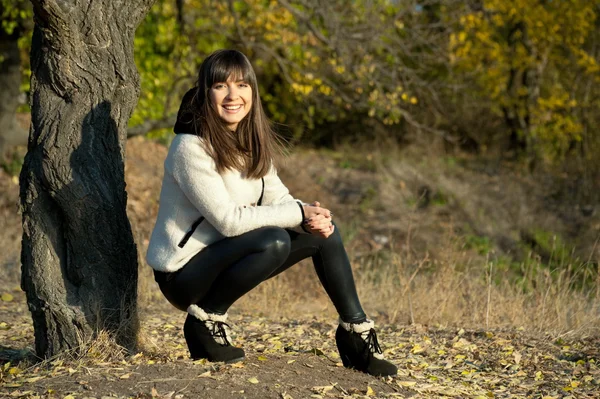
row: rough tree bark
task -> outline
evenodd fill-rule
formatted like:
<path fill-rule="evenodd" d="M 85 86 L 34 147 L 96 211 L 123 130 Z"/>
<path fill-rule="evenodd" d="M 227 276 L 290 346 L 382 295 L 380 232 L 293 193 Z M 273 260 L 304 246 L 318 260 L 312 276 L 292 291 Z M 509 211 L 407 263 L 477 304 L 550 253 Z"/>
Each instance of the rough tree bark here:
<path fill-rule="evenodd" d="M 128 120 L 139 97 L 139 78 L 133 59 L 133 39 L 136 28 L 155 0 L 32 0 L 35 17 L 31 56 L 31 98 L 32 120 L 27 153 L 20 177 L 23 230 L 22 261 L 22 284 L 33 319 L 36 351 L 39 357 L 49 357 L 66 350 L 78 350 L 101 329 L 110 331 L 120 345 L 134 347 L 137 329 L 136 304 L 137 274 L 137 253 L 126 211 L 126 196 L 124 178 L 124 156 Z"/>

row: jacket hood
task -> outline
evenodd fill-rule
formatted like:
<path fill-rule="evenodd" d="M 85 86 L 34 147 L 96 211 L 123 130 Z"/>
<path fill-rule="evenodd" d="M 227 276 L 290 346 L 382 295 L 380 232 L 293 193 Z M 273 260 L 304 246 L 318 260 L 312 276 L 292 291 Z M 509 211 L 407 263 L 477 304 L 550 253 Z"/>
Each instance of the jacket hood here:
<path fill-rule="evenodd" d="M 182 99 L 182 101 L 177 115 L 177 119 L 173 129 L 175 134 L 195 134 L 193 120 L 192 105 L 192 101 L 197 89 L 195 86 L 186 92 Z"/>

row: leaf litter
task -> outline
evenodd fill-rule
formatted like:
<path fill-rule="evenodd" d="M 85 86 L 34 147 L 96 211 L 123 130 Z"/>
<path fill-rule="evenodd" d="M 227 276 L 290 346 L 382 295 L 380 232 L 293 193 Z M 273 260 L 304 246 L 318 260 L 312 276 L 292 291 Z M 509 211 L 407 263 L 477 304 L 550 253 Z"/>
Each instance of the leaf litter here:
<path fill-rule="evenodd" d="M 111 357 L 101 356 L 102 347 L 92 345 L 83 357 L 65 357 L 39 363 L 32 354 L 33 330 L 22 292 L 15 292 L 11 301 L 0 304 L 0 322 L 9 327 L 0 330 L 0 397 L 31 398 L 100 398 L 104 397 L 147 398 L 241 397 L 252 398 L 409 398 L 585 398 L 594 398 L 600 390 L 600 338 L 588 336 L 555 338 L 548 335 L 530 334 L 522 328 L 486 331 L 426 326 L 379 326 L 380 341 L 385 356 L 400 368 L 397 377 L 378 378 L 343 368 L 336 350 L 333 337 L 336 326 L 331 320 L 288 320 L 233 314 L 234 342 L 247 350 L 247 360 L 230 365 L 190 360 L 181 331 L 184 315 L 161 306 L 142 312 L 141 351 L 134 354 L 120 353 Z"/>

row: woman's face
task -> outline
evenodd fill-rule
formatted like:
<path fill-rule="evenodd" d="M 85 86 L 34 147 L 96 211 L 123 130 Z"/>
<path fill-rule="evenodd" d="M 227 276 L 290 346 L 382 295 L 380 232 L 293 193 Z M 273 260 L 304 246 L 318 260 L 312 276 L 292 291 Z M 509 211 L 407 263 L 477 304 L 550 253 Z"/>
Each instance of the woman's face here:
<path fill-rule="evenodd" d="M 242 80 L 236 80 L 231 77 L 225 82 L 215 82 L 210 89 L 210 98 L 213 106 L 217 113 L 225 122 L 231 130 L 236 130 L 239 123 L 249 112 L 252 106 L 252 90 L 250 84 Z"/>

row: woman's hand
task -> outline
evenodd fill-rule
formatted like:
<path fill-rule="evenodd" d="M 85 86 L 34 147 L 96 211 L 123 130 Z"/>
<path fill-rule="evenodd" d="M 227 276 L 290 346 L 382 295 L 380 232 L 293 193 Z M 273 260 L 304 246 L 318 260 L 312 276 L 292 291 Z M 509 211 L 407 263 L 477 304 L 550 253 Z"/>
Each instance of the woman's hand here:
<path fill-rule="evenodd" d="M 318 202 L 314 202 L 310 205 L 303 205 L 304 215 L 305 219 L 310 219 L 315 216 L 320 215 L 322 215 L 326 217 L 331 217 L 332 214 L 328 209 L 320 207 L 320 203 Z"/>
<path fill-rule="evenodd" d="M 316 215 L 303 224 L 305 228 L 310 234 L 321 236 L 325 238 L 329 237 L 333 232 L 335 227 L 332 223 L 330 217 L 326 217 L 322 215 Z"/>
<path fill-rule="evenodd" d="M 334 231 L 334 226 L 332 223 L 332 215 L 334 214 L 327 209 L 320 207 L 320 203 L 316 201 L 309 206 L 303 206 L 306 220 L 303 222 L 305 229 L 312 234 L 321 236 L 325 238 L 329 237 Z"/>

